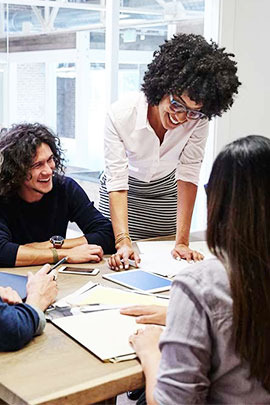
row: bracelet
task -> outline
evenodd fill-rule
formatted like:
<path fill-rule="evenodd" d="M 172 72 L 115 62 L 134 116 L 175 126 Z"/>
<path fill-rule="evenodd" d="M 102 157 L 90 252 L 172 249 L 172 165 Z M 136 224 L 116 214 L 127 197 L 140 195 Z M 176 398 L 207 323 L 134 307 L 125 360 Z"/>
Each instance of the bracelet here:
<path fill-rule="evenodd" d="M 129 239 L 130 242 L 132 242 L 130 237 L 128 233 L 123 233 L 125 232 L 118 234 L 116 239 L 115 241 L 115 245 L 116 245 L 120 242 L 125 239 Z"/>
<path fill-rule="evenodd" d="M 52 250 L 53 258 L 53 262 L 54 264 L 58 262 L 59 260 L 59 258 L 57 250 L 54 248 L 50 248 L 51 252 Z"/>
<path fill-rule="evenodd" d="M 116 236 L 116 241 L 117 239 L 117 238 L 123 235 L 128 236 L 130 235 L 126 232 L 120 232 L 122 233 L 118 233 Z"/>

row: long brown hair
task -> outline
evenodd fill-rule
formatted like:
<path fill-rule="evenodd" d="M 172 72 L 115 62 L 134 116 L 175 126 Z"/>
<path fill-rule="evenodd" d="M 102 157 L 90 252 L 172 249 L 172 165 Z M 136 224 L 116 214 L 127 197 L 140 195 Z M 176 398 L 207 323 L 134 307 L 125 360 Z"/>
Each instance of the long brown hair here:
<path fill-rule="evenodd" d="M 208 225 L 207 232 L 207 240 L 209 247 L 217 257 L 228 265 L 230 272 L 230 279 L 233 302 L 233 331 L 236 351 L 242 359 L 247 360 L 250 366 L 250 375 L 257 378 L 262 384 L 264 388 L 270 392 L 270 139 L 260 136 L 253 135 L 238 139 L 225 147 L 215 160 L 207 188 Z"/>

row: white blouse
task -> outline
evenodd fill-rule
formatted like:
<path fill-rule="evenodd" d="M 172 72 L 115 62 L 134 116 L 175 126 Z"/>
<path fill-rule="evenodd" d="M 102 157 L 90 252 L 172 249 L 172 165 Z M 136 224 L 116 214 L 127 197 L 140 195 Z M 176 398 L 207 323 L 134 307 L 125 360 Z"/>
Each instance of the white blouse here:
<path fill-rule="evenodd" d="M 147 182 L 159 179 L 167 175 L 176 168 L 176 180 L 180 180 L 198 184 L 199 174 L 208 133 L 208 119 L 188 121 L 174 129 L 166 132 L 162 144 L 149 123 L 147 116 L 148 105 L 145 96 L 142 92 L 127 93 L 122 99 L 113 104 L 106 118 L 105 131 L 105 172 L 107 180 L 107 191 L 128 190 L 128 175 L 132 176 L 139 180 Z"/>

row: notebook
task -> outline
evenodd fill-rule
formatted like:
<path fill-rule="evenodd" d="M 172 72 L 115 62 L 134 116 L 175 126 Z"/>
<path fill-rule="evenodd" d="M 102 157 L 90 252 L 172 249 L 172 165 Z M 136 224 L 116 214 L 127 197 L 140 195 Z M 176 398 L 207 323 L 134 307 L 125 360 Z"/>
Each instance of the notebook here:
<path fill-rule="evenodd" d="M 26 299 L 27 294 L 26 290 L 26 286 L 28 278 L 25 276 L 14 274 L 4 272 L 0 272 L 0 286 L 5 287 L 10 287 L 18 292 L 19 296 L 24 300 Z"/>

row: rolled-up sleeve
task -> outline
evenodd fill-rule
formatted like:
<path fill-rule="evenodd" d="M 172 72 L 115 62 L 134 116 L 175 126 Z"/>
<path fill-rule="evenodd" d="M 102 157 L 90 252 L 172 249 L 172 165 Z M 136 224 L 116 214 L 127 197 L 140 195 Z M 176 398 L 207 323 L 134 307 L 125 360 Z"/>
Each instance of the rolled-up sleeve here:
<path fill-rule="evenodd" d="M 171 293 L 167 319 L 167 326 L 161 337 L 160 343 L 160 347 L 162 355 L 158 375 L 157 383 L 154 394 L 156 400 L 158 404 L 168 404 L 172 405 L 187 404 L 201 404 L 205 403 L 210 383 L 208 378 L 211 362 L 211 341 L 209 331 L 209 318 L 200 303 L 199 298 L 194 295 L 192 290 L 184 283 L 174 282 Z M 192 280 L 188 280 L 188 284 L 192 284 Z"/>
<path fill-rule="evenodd" d="M 205 148 L 208 134 L 209 124 L 208 120 L 204 119 L 200 120 L 197 126 L 194 130 L 187 142 L 181 154 L 176 170 L 176 180 L 180 180 L 193 183 L 193 184 L 198 185 L 199 179 L 200 170 L 204 155 Z"/>
<path fill-rule="evenodd" d="M 128 190 L 128 160 L 126 152 L 124 143 L 115 125 L 112 111 L 107 114 L 105 125 L 104 145 L 105 165 L 105 172 L 107 180 L 107 188 L 108 192 L 113 191 Z"/>

